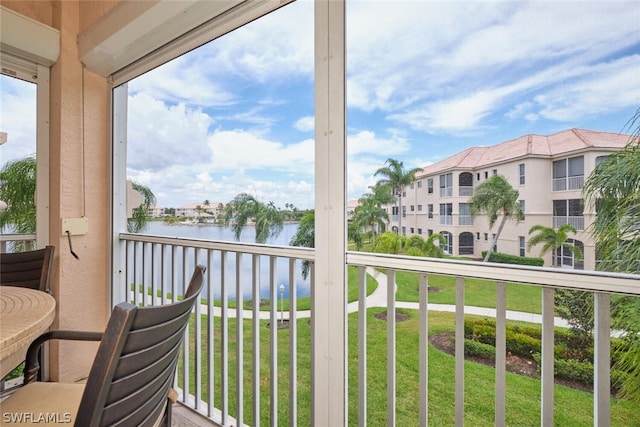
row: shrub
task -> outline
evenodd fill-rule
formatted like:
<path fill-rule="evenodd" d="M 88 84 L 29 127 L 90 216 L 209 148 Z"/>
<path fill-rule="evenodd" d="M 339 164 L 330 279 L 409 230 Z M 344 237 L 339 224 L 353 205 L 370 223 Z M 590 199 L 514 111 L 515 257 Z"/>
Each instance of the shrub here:
<path fill-rule="evenodd" d="M 495 347 L 491 345 L 478 342 L 473 340 L 465 339 L 464 346 L 464 351 L 466 355 L 479 357 L 490 360 L 495 360 Z"/>
<path fill-rule="evenodd" d="M 544 262 L 543 258 L 524 257 L 496 252 L 492 252 L 490 256 L 488 261 L 497 263 L 514 264 L 534 266 L 543 266 Z M 486 255 L 486 251 L 482 251 L 483 259 Z"/>

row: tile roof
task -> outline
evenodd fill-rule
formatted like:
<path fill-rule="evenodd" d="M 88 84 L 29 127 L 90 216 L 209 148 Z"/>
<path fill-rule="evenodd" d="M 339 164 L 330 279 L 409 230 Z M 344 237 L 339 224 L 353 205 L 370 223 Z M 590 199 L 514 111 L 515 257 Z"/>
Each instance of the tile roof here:
<path fill-rule="evenodd" d="M 620 149 L 629 143 L 630 135 L 580 129 L 571 129 L 547 136 L 531 134 L 488 147 L 472 147 L 425 167 L 420 175 L 429 175 L 441 171 L 454 168 L 471 169 L 502 162 L 530 155 L 552 157 L 589 148 L 609 148 Z"/>

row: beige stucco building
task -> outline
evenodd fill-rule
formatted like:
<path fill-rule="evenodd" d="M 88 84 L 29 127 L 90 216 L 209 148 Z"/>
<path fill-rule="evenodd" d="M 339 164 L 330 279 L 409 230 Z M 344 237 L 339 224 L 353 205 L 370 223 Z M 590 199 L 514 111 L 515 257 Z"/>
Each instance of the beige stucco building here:
<path fill-rule="evenodd" d="M 481 257 L 481 253 L 490 247 L 497 225 L 490 229 L 486 216 L 471 217 L 469 200 L 473 194 L 473 188 L 493 174 L 503 175 L 518 192 L 525 216 L 523 221 L 508 221 L 498 240 L 497 251 L 520 256 L 539 256 L 540 246 L 527 250 L 529 228 L 537 224 L 556 228 L 565 223 L 571 223 L 579 232 L 572 239 L 584 249 L 584 260 L 575 260 L 570 252 L 560 253 L 562 260 L 556 264 L 565 267 L 583 269 L 595 269 L 595 245 L 588 231 L 595 214 L 593 206 L 584 205 L 582 190 L 584 182 L 600 159 L 624 147 L 629 141 L 629 135 L 578 129 L 572 129 L 551 135 L 527 135 L 489 147 L 472 147 L 424 168 L 416 177 L 416 182 L 404 191 L 402 201 L 402 234 L 426 237 L 432 233 L 442 233 L 447 240 L 446 253 L 458 256 Z M 388 207 L 391 220 L 390 227 L 398 227 L 398 206 Z M 545 265 L 551 265 L 551 253 L 544 255 Z"/>

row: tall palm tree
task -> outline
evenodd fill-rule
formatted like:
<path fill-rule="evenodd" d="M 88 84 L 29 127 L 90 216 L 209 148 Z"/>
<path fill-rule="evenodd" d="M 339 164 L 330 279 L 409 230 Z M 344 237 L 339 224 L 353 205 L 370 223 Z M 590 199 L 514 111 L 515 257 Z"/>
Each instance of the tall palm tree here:
<path fill-rule="evenodd" d="M 551 251 L 552 255 L 552 266 L 556 266 L 556 260 L 555 251 L 560 248 L 568 250 L 577 258 L 581 259 L 583 255 L 581 249 L 572 243 L 568 242 L 570 233 L 577 234 L 576 228 L 570 224 L 563 224 L 556 230 L 551 227 L 538 224 L 531 227 L 528 234 L 539 233 L 530 238 L 526 249 L 530 251 L 532 247 L 539 244 L 543 244 L 540 254 L 540 257 Z"/>
<path fill-rule="evenodd" d="M 361 227 L 371 227 L 372 240 L 375 236 L 376 225 L 382 226 L 390 219 L 385 209 L 381 208 L 379 202 L 372 193 L 366 193 L 359 200 L 359 205 L 354 209 L 353 222 Z"/>
<path fill-rule="evenodd" d="M 231 201 L 226 206 L 224 220 L 225 225 L 230 225 L 236 239 L 239 240 L 243 228 L 248 222 L 252 221 L 255 226 L 255 243 L 265 243 L 268 238 L 278 236 L 282 230 L 283 226 L 283 217 L 281 212 L 271 201 L 267 204 L 259 201 L 254 197 L 246 193 L 240 193 Z"/>
<path fill-rule="evenodd" d="M 380 176 L 383 178 L 378 181 L 376 185 L 388 185 L 395 190 L 398 201 L 399 226 L 398 231 L 402 233 L 402 195 L 403 189 L 413 183 L 416 179 L 415 175 L 423 170 L 420 168 L 415 168 L 407 171 L 404 168 L 403 162 L 390 158 L 385 163 L 384 167 L 380 168 L 375 172 L 374 176 Z"/>
<path fill-rule="evenodd" d="M 523 217 L 520 203 L 518 201 L 519 192 L 513 188 L 503 176 L 499 175 L 493 175 L 475 188 L 474 194 L 469 201 L 471 204 L 471 213 L 473 217 L 483 213 L 488 216 L 490 228 L 492 228 L 501 213 L 502 219 L 496 232 L 491 245 L 484 258 L 484 262 L 488 261 L 491 253 L 496 245 L 505 224 L 508 219 L 519 220 Z"/>
<path fill-rule="evenodd" d="M 638 220 L 640 216 L 640 107 L 629 122 L 629 128 L 634 128 L 629 144 L 622 150 L 610 156 L 606 161 L 599 164 L 585 182 L 583 193 L 589 205 L 596 208 L 596 218 L 590 229 L 596 243 L 599 261 L 598 268 L 602 270 L 636 273 L 640 273 L 640 228 Z M 612 328 L 627 331 L 615 347 L 618 357 L 614 367 L 628 373 L 621 389 L 621 394 L 626 398 L 640 403 L 640 335 L 640 297 L 624 297 L 617 300 L 612 306 Z"/>

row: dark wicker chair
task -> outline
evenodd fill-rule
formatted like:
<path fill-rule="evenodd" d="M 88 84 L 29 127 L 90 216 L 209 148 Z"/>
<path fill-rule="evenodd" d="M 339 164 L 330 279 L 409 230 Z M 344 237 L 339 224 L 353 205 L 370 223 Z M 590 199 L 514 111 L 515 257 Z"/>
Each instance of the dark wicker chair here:
<path fill-rule="evenodd" d="M 25 384 L 2 403 L 2 413 L 54 413 L 63 418 L 53 422 L 73 422 L 75 426 L 144 426 L 171 425 L 171 403 L 169 399 L 181 346 L 191 313 L 202 287 L 205 267 L 197 265 L 183 300 L 172 304 L 149 307 L 137 307 L 128 303 L 118 304 L 114 309 L 104 333 L 69 331 L 51 331 L 38 338 L 28 350 L 25 372 Z M 92 368 L 85 384 L 42 383 L 33 381 L 37 370 L 37 353 L 39 345 L 50 339 L 101 340 Z"/>
<path fill-rule="evenodd" d="M 0 254 L 0 285 L 5 286 L 12 286 L 28 288 L 39 290 L 50 293 L 49 284 L 50 273 L 55 251 L 55 246 L 48 246 L 42 249 L 24 252 L 8 253 L 4 253 Z"/>

